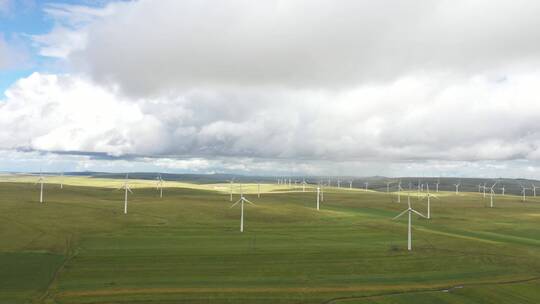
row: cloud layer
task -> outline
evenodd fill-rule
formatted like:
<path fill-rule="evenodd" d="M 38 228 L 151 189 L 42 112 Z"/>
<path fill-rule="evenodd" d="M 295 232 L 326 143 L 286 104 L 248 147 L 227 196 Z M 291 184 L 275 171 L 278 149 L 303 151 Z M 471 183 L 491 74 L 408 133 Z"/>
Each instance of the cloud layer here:
<path fill-rule="evenodd" d="M 13 84 L 0 104 L 0 149 L 103 153 L 118 157 L 136 155 L 143 159 L 162 159 L 161 164 L 203 168 L 213 171 L 227 163 L 226 159 L 242 159 L 266 172 L 278 164 L 303 164 L 300 170 L 314 172 L 317 163 L 326 170 L 343 163 L 389 164 L 394 163 L 402 170 L 419 163 L 466 163 L 498 161 L 540 161 L 540 43 L 537 38 L 540 34 L 540 3 L 533 1 L 378 1 L 230 1 L 224 2 L 206 1 L 141 0 L 111 3 L 101 8 L 59 4 L 46 6 L 46 13 L 57 22 L 50 33 L 31 37 L 42 55 L 59 59 L 69 72 L 61 74 L 36 73 Z"/>

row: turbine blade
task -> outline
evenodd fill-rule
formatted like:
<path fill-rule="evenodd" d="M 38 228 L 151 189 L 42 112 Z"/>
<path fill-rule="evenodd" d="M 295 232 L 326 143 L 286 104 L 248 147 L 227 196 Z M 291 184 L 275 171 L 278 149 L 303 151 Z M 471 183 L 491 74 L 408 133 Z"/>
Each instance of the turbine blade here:
<path fill-rule="evenodd" d="M 425 218 L 427 217 L 422 214 L 413 209 L 411 209 L 411 211 L 424 218 Z"/>
<path fill-rule="evenodd" d="M 240 202 L 241 202 L 241 199 L 237 201 L 232 205 L 231 206 L 230 208 L 232 208 Z"/>
<path fill-rule="evenodd" d="M 257 206 L 255 204 L 248 200 L 244 198 L 245 201 L 250 204 L 254 206 Z"/>
<path fill-rule="evenodd" d="M 406 213 L 407 211 L 408 213 L 408 209 L 406 210 L 405 210 L 393 218 L 393 220 L 394 220 L 400 217 Z"/>

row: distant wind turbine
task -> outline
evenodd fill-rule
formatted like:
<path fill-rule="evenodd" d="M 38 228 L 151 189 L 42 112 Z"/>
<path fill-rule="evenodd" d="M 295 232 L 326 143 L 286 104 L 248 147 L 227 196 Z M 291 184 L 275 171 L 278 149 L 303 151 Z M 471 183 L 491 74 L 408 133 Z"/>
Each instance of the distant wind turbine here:
<path fill-rule="evenodd" d="M 63 182 L 64 172 L 61 172 L 60 181 L 60 189 L 63 189 Z"/>
<path fill-rule="evenodd" d="M 397 202 L 400 203 L 401 191 L 404 189 L 401 186 L 401 179 L 398 183 L 397 192 L 398 197 Z"/>
<path fill-rule="evenodd" d="M 495 182 L 490 188 L 490 208 L 493 208 L 494 195 L 495 195 L 494 189 L 495 185 L 499 182 Z"/>
<path fill-rule="evenodd" d="M 505 189 L 504 185 L 499 189 L 502 190 L 502 194 L 504 197 L 505 193 Z"/>
<path fill-rule="evenodd" d="M 369 183 L 367 182 L 363 183 L 365 184 L 365 191 L 367 192 L 368 191 L 368 187 Z"/>
<path fill-rule="evenodd" d="M 410 199 L 410 193 L 408 196 L 408 208 L 401 213 L 392 219 L 394 219 L 394 220 L 400 217 L 406 213 L 408 213 L 408 250 L 411 251 L 412 249 L 412 233 L 411 229 L 412 221 L 412 213 L 414 213 L 420 216 L 425 218 L 425 216 L 420 213 L 412 208 L 411 206 Z"/>
<path fill-rule="evenodd" d="M 422 201 L 425 198 L 427 198 L 427 219 L 431 219 L 431 213 L 430 204 L 431 198 L 440 199 L 436 196 L 432 195 L 429 191 L 429 184 L 426 184 L 426 189 L 427 193 L 425 197 L 422 198 Z"/>
<path fill-rule="evenodd" d="M 526 200 L 526 190 L 530 190 L 530 188 L 527 188 L 523 186 L 521 186 L 522 188 L 522 202 L 525 202 Z"/>
<path fill-rule="evenodd" d="M 156 177 L 157 182 L 156 183 L 156 190 L 159 190 L 160 192 L 160 198 L 164 197 L 163 196 L 163 182 L 164 182 L 161 176 L 161 174 L 157 174 L 159 175 Z"/>
<path fill-rule="evenodd" d="M 534 185 L 536 184 L 530 184 L 532 185 L 533 195 L 535 198 L 536 196 L 536 188 L 540 188 Z"/>
<path fill-rule="evenodd" d="M 42 203 L 44 202 L 43 197 L 44 185 L 44 181 L 45 179 L 40 169 L 40 174 L 38 180 L 35 184 L 40 184 L 40 197 L 39 202 Z"/>
<path fill-rule="evenodd" d="M 317 194 L 316 203 L 316 207 L 319 212 L 320 209 L 320 192 L 321 194 L 320 189 L 321 191 L 319 184 L 317 187 Z"/>
<path fill-rule="evenodd" d="M 456 196 L 459 192 L 459 187 L 461 184 L 461 182 L 458 182 L 458 184 L 454 184 L 455 188 L 456 186 L 456 192 L 455 190 Z"/>
<path fill-rule="evenodd" d="M 244 230 L 244 204 L 245 202 L 255 206 L 255 205 L 244 197 L 242 190 L 241 191 L 240 199 L 231 206 L 231 208 L 232 208 L 239 203 L 241 204 L 241 211 L 240 228 L 240 232 L 243 232 Z M 241 186 L 240 184 L 240 189 L 242 189 Z"/>
<path fill-rule="evenodd" d="M 124 183 L 121 187 L 117 188 L 116 190 L 124 189 L 125 191 L 124 212 L 124 214 L 127 214 L 128 206 L 128 192 L 131 193 L 133 193 L 128 183 L 128 174 L 126 174 L 126 177 Z"/>

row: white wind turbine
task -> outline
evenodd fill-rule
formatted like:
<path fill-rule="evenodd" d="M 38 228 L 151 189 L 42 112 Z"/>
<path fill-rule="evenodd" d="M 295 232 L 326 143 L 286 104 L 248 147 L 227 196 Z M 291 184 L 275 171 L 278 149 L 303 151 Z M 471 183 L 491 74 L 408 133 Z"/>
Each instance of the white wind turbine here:
<path fill-rule="evenodd" d="M 389 193 L 390 184 L 392 184 L 392 182 L 386 182 L 387 188 L 387 193 Z"/>
<path fill-rule="evenodd" d="M 368 187 L 369 183 L 367 182 L 363 183 L 365 184 L 365 191 L 367 192 L 368 191 Z"/>
<path fill-rule="evenodd" d="M 64 172 L 61 172 L 60 181 L 60 189 L 63 189 L 63 182 Z"/>
<path fill-rule="evenodd" d="M 340 188 L 341 186 L 341 181 L 339 178 L 337 181 L 337 188 Z"/>
<path fill-rule="evenodd" d="M 536 188 L 540 188 L 536 186 L 532 183 L 531 182 L 533 192 L 533 196 L 536 197 Z"/>
<path fill-rule="evenodd" d="M 39 202 L 42 203 L 44 202 L 43 197 L 44 185 L 44 181 L 45 179 L 40 169 L 40 174 L 38 180 L 35 184 L 40 184 L 40 198 Z"/>
<path fill-rule="evenodd" d="M 318 212 L 320 209 L 320 205 L 321 189 L 319 185 L 317 187 L 317 191 L 316 206 Z"/>
<path fill-rule="evenodd" d="M 526 190 L 530 190 L 530 188 L 528 188 L 521 186 L 522 188 L 522 202 L 525 202 L 526 200 Z"/>
<path fill-rule="evenodd" d="M 128 192 L 133 193 L 128 183 L 128 174 L 126 174 L 126 178 L 123 185 L 120 187 L 115 190 L 117 190 L 124 189 L 125 191 L 124 211 L 124 214 L 127 214 L 128 202 Z"/>
<path fill-rule="evenodd" d="M 350 180 L 349 183 L 349 189 L 352 190 L 352 186 L 353 180 Z"/>
<path fill-rule="evenodd" d="M 502 190 L 502 194 L 504 197 L 505 193 L 505 189 L 504 185 L 499 189 Z"/>
<path fill-rule="evenodd" d="M 427 219 L 431 219 L 430 202 L 431 198 L 433 198 L 440 199 L 436 196 L 432 195 L 431 194 L 429 191 L 429 184 L 426 184 L 426 188 L 427 192 L 426 196 L 421 199 L 427 198 Z"/>
<path fill-rule="evenodd" d="M 495 182 L 490 188 L 490 207 L 493 208 L 493 202 L 495 193 L 494 190 L 495 185 L 499 182 Z M 484 188 L 486 188 L 485 185 Z M 484 190 L 485 192 L 485 189 Z"/>
<path fill-rule="evenodd" d="M 457 196 L 459 192 L 459 187 L 461 184 L 460 180 L 458 183 L 459 184 L 454 184 L 454 185 L 456 188 L 455 192 Z"/>
<path fill-rule="evenodd" d="M 159 190 L 160 192 L 160 198 L 164 197 L 163 196 L 163 182 L 164 182 L 161 176 L 161 174 L 157 174 L 159 175 L 156 177 L 157 182 L 156 183 L 156 190 Z"/>
<path fill-rule="evenodd" d="M 438 194 L 439 190 L 440 179 L 438 179 L 436 185 L 435 183 L 436 187 L 436 191 Z"/>
<path fill-rule="evenodd" d="M 400 203 L 401 191 L 404 189 L 401 186 L 401 179 L 398 183 L 398 188 L 397 186 L 398 190 L 397 188 L 398 197 L 397 202 Z"/>
<path fill-rule="evenodd" d="M 258 182 L 257 187 L 257 195 L 259 199 L 260 197 L 260 182 Z"/>
<path fill-rule="evenodd" d="M 243 232 L 244 230 L 244 202 L 246 202 L 254 206 L 256 205 L 254 204 L 248 200 L 243 196 L 242 186 L 240 185 L 241 192 L 240 199 L 231 206 L 230 208 L 232 208 L 239 203 L 241 204 L 241 209 L 240 228 L 240 232 Z"/>
<path fill-rule="evenodd" d="M 412 233 L 411 229 L 412 221 L 412 213 L 414 213 L 420 216 L 425 218 L 425 216 L 415 210 L 411 207 L 410 198 L 410 193 L 408 196 L 408 208 L 401 213 L 392 219 L 394 219 L 394 220 L 400 217 L 406 213 L 408 213 L 408 250 L 411 251 L 412 249 Z"/>
<path fill-rule="evenodd" d="M 234 179 L 231 179 L 230 182 L 230 200 L 232 203 L 233 197 L 233 187 Z"/>
<path fill-rule="evenodd" d="M 305 178 L 304 178 L 302 182 L 302 192 L 305 192 L 306 183 Z"/>
<path fill-rule="evenodd" d="M 482 185 L 483 191 L 483 196 L 485 199 L 486 195 L 486 191 L 487 187 L 486 188 L 487 183 L 484 183 L 483 187 Z"/>

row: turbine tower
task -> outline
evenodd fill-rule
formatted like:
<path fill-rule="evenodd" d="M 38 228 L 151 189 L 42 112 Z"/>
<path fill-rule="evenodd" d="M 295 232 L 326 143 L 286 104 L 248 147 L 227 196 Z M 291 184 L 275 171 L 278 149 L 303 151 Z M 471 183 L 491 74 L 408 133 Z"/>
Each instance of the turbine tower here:
<path fill-rule="evenodd" d="M 533 184 L 530 185 L 532 185 L 533 195 L 535 198 L 536 196 L 536 188 L 539 188 Z"/>
<path fill-rule="evenodd" d="M 495 185 L 499 182 L 495 182 L 490 188 L 490 208 L 494 208 L 493 207 L 494 193 L 495 195 L 494 189 Z"/>
<path fill-rule="evenodd" d="M 454 184 L 454 185 L 456 188 L 455 192 L 457 196 L 459 192 L 459 187 L 461 184 L 461 182 L 458 182 L 458 184 Z"/>
<path fill-rule="evenodd" d="M 164 182 L 161 176 L 161 174 L 157 174 L 159 175 L 156 177 L 157 182 L 156 183 L 156 190 L 159 190 L 160 192 L 160 198 L 164 197 L 163 196 L 163 182 Z"/>
<path fill-rule="evenodd" d="M 316 204 L 317 202 L 316 207 L 318 212 L 320 209 L 320 192 L 321 194 L 320 189 L 321 191 L 319 184 L 317 187 L 317 193 Z"/>
<path fill-rule="evenodd" d="M 397 202 L 400 203 L 401 191 L 404 189 L 401 186 L 401 179 L 398 183 L 397 191 L 398 195 L 397 193 L 398 197 Z"/>
<path fill-rule="evenodd" d="M 431 219 L 430 202 L 431 198 L 433 198 L 440 199 L 436 196 L 432 195 L 431 194 L 429 191 L 429 184 L 426 185 L 427 195 L 421 199 L 427 198 L 427 219 Z"/>
<path fill-rule="evenodd" d="M 502 194 L 504 197 L 505 193 L 505 189 L 504 185 L 499 189 L 502 191 Z"/>
<path fill-rule="evenodd" d="M 128 174 L 126 174 L 126 178 L 123 185 L 120 187 L 115 190 L 117 190 L 124 189 L 125 193 L 124 210 L 124 214 L 127 214 L 128 202 L 128 192 L 133 194 L 130 187 L 128 183 Z"/>
<path fill-rule="evenodd" d="M 64 172 L 61 172 L 60 181 L 60 189 L 63 189 L 63 182 Z"/>
<path fill-rule="evenodd" d="M 240 232 L 243 232 L 244 230 L 244 204 L 245 202 L 255 206 L 255 205 L 244 197 L 243 194 L 242 190 L 241 191 L 240 199 L 231 206 L 230 208 L 232 208 L 239 203 L 241 204 L 241 209 L 240 228 Z M 240 185 L 241 190 L 242 189 L 241 187 Z"/>
<path fill-rule="evenodd" d="M 394 219 L 394 220 L 400 217 L 406 213 L 408 213 L 408 250 L 411 251 L 412 249 L 412 233 L 411 229 L 412 221 L 412 213 L 414 213 L 420 216 L 425 218 L 425 216 L 420 213 L 412 208 L 411 206 L 410 199 L 410 193 L 408 196 L 408 208 L 401 213 L 392 219 Z"/>
<path fill-rule="evenodd" d="M 522 188 L 522 202 L 525 202 L 526 200 L 526 190 L 530 190 L 530 188 L 528 188 L 521 186 Z"/>
<path fill-rule="evenodd" d="M 42 174 L 40 169 L 40 174 L 38 180 L 35 184 L 40 184 L 40 197 L 39 202 L 42 203 L 44 202 L 43 197 L 44 185 L 44 181 L 45 179 Z"/>
<path fill-rule="evenodd" d="M 365 191 L 367 192 L 368 191 L 368 187 L 369 183 L 367 182 L 363 183 L 365 184 Z"/>

